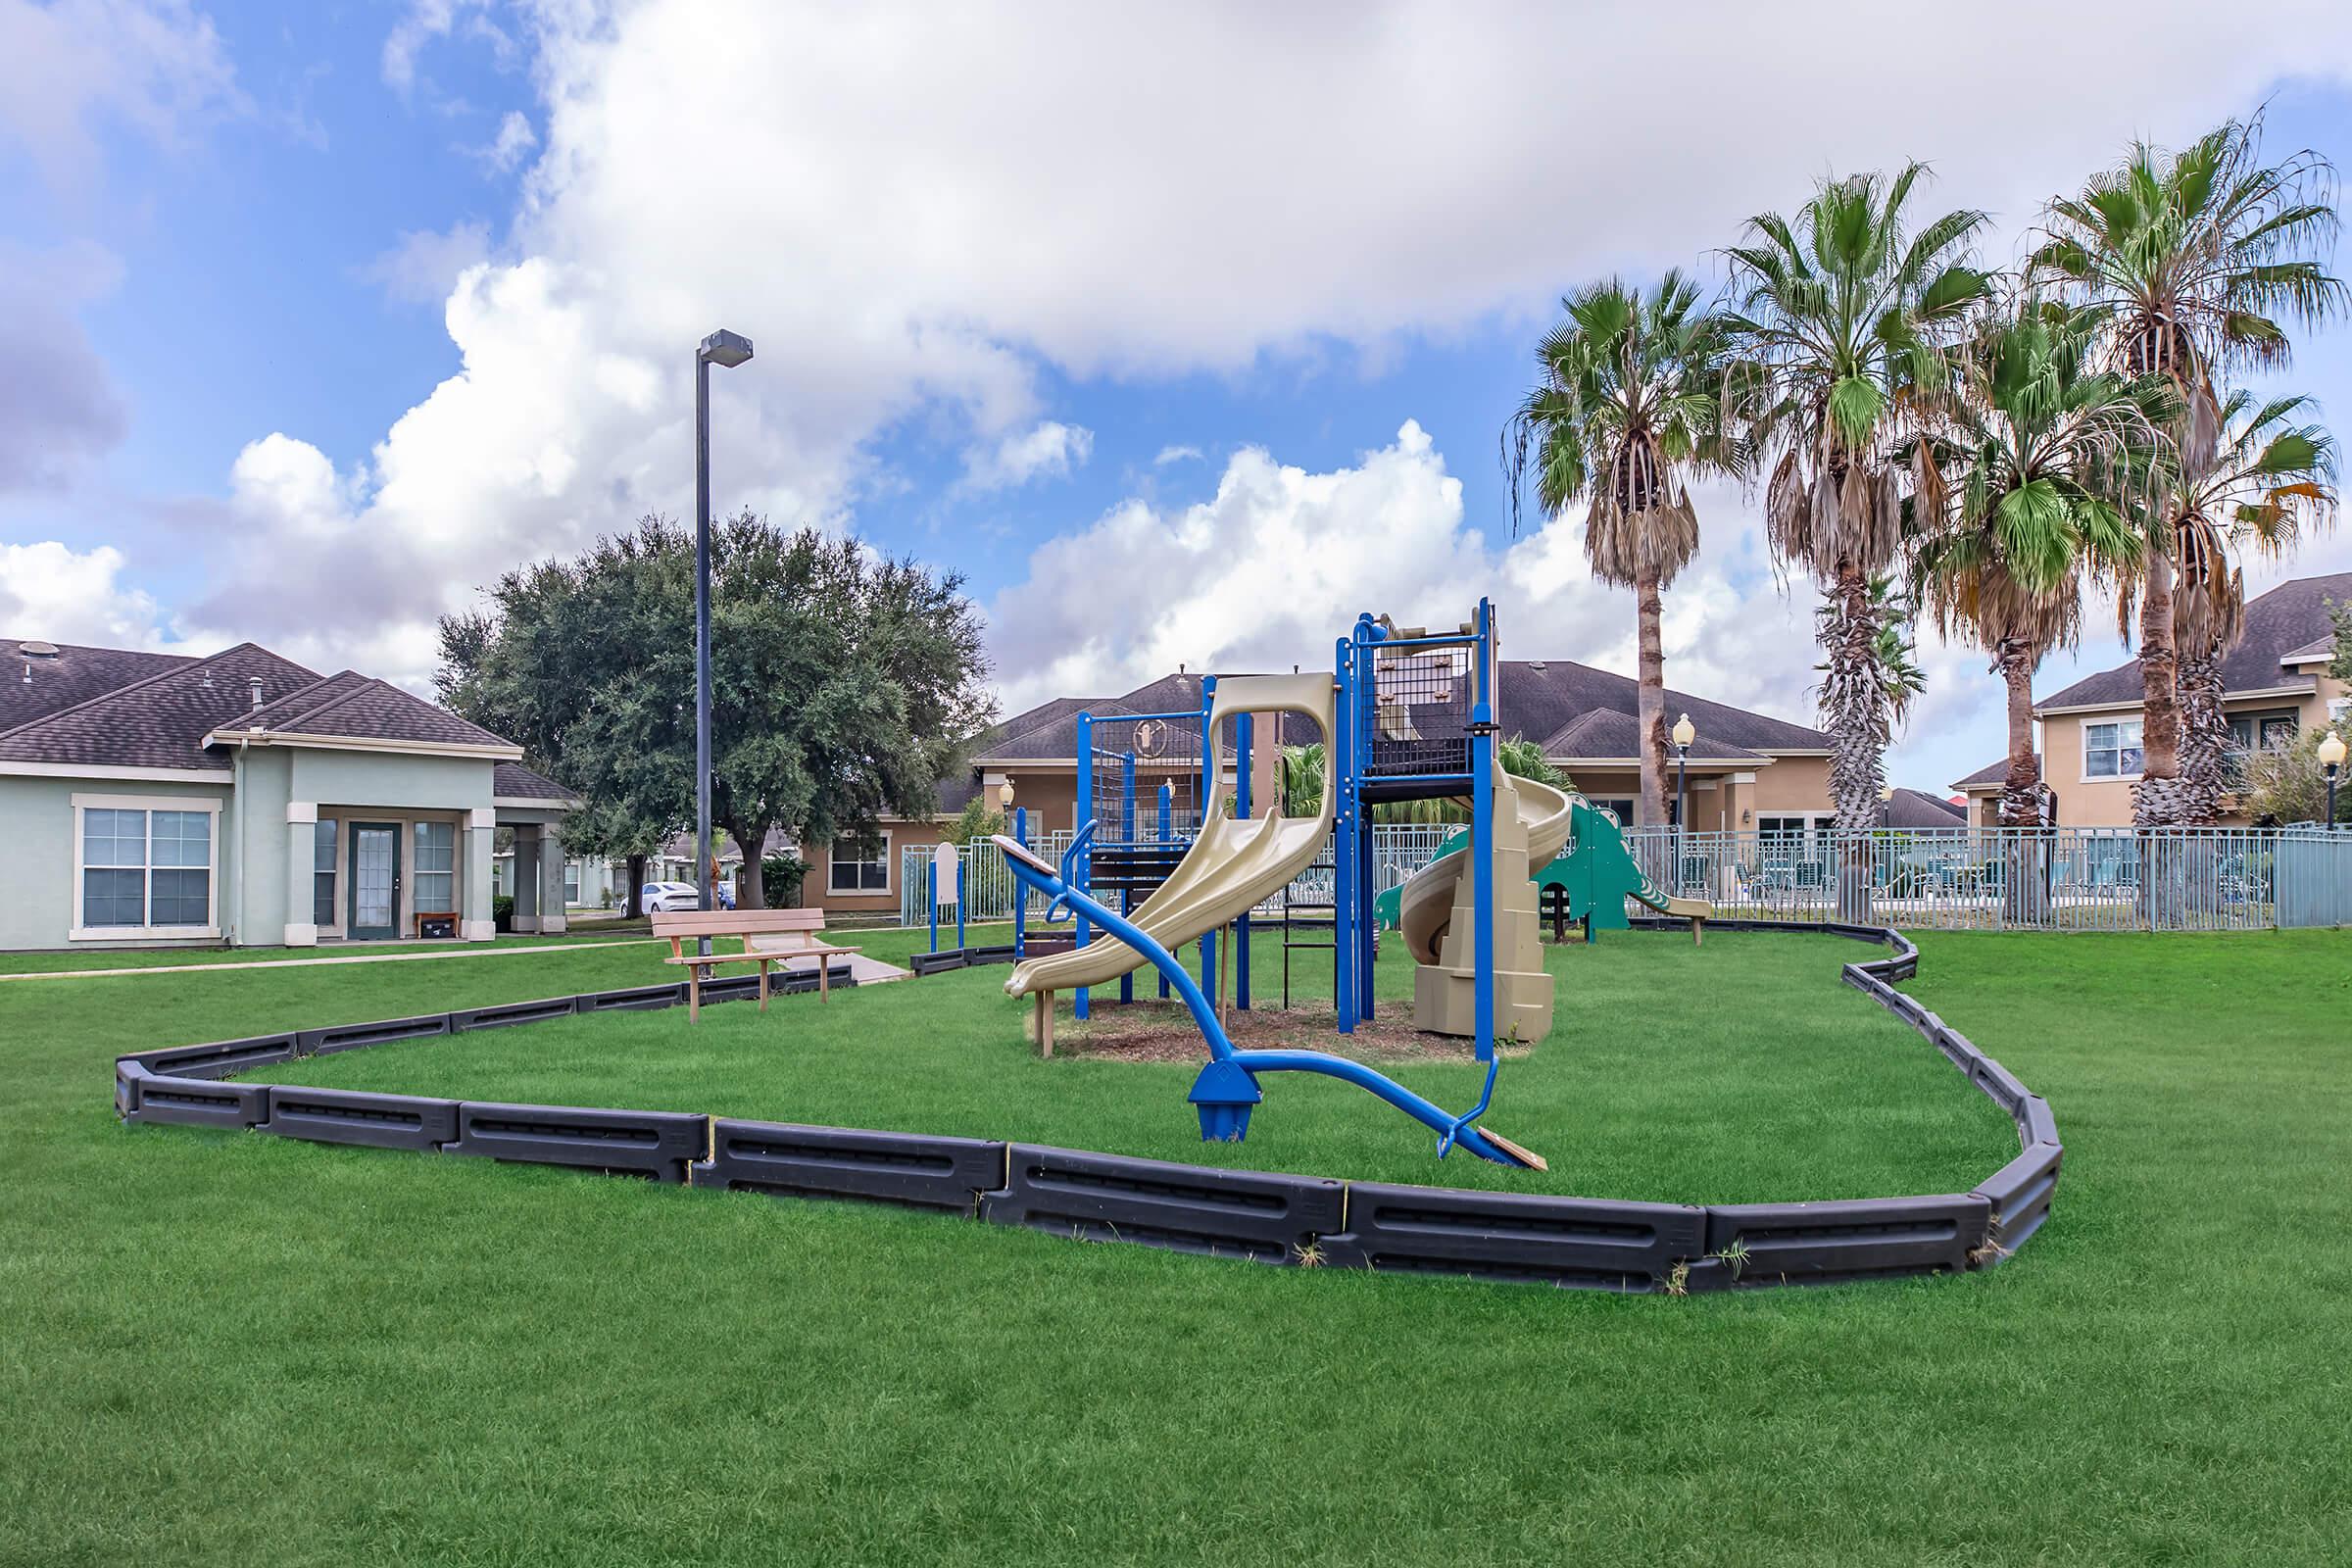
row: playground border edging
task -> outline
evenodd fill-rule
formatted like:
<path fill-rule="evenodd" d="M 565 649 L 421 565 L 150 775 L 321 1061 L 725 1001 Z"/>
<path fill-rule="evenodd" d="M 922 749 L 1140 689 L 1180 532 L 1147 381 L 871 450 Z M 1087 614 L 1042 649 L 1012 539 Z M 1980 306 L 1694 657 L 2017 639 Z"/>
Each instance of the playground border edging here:
<path fill-rule="evenodd" d="M 2022 1152 L 1968 1193 L 1791 1203 L 1690 1205 L 1386 1184 L 1185 1164 L 1031 1144 L 650 1111 L 475 1102 L 220 1080 L 228 1074 L 316 1054 L 609 1010 L 662 1008 L 682 1000 L 675 983 L 126 1054 L 115 1059 L 114 1104 L 121 1120 L 270 1133 L 311 1142 L 461 1154 L 636 1175 L 672 1185 L 901 1203 L 1061 1235 L 1284 1265 L 1354 1267 L 1668 1295 L 1967 1271 L 2005 1262 L 2049 1217 L 2064 1156 L 2049 1104 L 1892 981 L 1917 974 L 1918 948 L 1894 928 L 1735 919 L 1708 922 L 1720 931 L 1813 931 L 1891 948 L 1888 956 L 1842 965 L 1840 978 L 1905 1022 L 2014 1120 Z M 917 975 L 1012 959 L 1010 949 L 982 947 L 918 956 Z M 705 1003 L 745 1000 L 758 994 L 756 974 L 705 985 Z M 1678 928 L 1673 918 L 1635 917 L 1636 927 Z M 815 989 L 811 972 L 770 993 Z"/>

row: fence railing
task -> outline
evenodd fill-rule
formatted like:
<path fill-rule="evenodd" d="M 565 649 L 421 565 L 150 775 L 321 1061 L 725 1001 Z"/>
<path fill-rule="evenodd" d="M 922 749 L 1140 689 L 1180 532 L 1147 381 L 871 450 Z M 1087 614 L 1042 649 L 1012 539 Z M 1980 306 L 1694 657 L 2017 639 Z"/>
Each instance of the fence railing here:
<path fill-rule="evenodd" d="M 2352 835 L 2316 829 L 2182 829 L 2143 835 L 2129 829 L 2064 827 L 2053 829 L 1962 828 L 1796 837 L 1754 833 L 1688 833 L 1654 827 L 1626 833 L 1625 845 L 1643 873 L 1663 892 L 1708 900 L 1722 917 L 1808 922 L 1851 919 L 1928 930 L 2048 930 L 2214 931 L 2352 924 Z M 1456 828 L 1433 825 L 1377 825 L 1372 829 L 1375 894 L 1400 884 L 1428 863 Z M 993 843 L 963 849 L 966 921 L 1009 921 L 1020 888 Z M 930 848 L 907 848 L 900 859 L 901 921 L 912 927 L 926 923 Z M 1288 890 L 1294 904 L 1328 904 L 1333 892 L 1330 847 Z M 1065 830 L 1038 837 L 1037 852 L 1056 861 L 1072 838 Z M 1042 920 L 1042 902 L 1032 898 L 1028 917 Z"/>

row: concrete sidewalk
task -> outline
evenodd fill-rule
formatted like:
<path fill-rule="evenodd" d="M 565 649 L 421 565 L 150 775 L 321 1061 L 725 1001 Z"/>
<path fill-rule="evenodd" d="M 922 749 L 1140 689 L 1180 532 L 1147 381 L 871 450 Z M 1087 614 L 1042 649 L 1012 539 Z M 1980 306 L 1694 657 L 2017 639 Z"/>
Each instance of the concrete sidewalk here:
<path fill-rule="evenodd" d="M 420 960 L 477 959 L 500 956 L 586 951 L 621 946 L 651 944 L 652 938 L 620 938 L 605 941 L 476 948 L 395 954 L 354 954 L 316 957 L 176 964 L 171 963 L 98 969 L 75 969 L 0 974 L 0 981 L 59 980 L 232 970 L 262 970 L 281 968 Z M 898 977 L 904 971 L 894 971 L 890 977 Z"/>

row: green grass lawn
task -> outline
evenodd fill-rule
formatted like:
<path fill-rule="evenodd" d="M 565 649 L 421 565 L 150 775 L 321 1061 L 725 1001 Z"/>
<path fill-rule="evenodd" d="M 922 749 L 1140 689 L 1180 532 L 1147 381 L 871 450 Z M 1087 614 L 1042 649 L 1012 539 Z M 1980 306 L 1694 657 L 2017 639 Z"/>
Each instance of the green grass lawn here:
<path fill-rule="evenodd" d="M 2057 1214 L 2014 1263 L 1965 1278 L 1669 1299 L 1241 1265 L 868 1207 L 690 1192 L 556 1171 L 114 1122 L 106 1063 L 125 1049 L 638 983 L 664 973 L 649 946 L 493 959 L 0 985 L 0 1562 L 1430 1562 L 1442 1559 L 1898 1562 L 2343 1561 L 2352 1545 L 2338 1373 L 2352 1346 L 2352 1268 L 2337 1241 L 2352 1133 L 2352 933 L 2224 936 L 1928 936 L 1915 992 L 2052 1101 L 2069 1153 Z M 1493 1123 L 1552 1158 L 1544 1183 L 1458 1157 L 1437 1165 L 1417 1125 L 1341 1086 L 1275 1079 L 1241 1149 L 1200 1146 L 1181 1098 L 1189 1067 L 1032 1058 L 997 969 L 750 1007 L 541 1025 L 301 1062 L 307 1080 L 971 1132 L 1333 1174 L 1716 1201 L 1965 1188 L 2015 1150 L 2005 1123 L 1920 1041 L 1834 977 L 1860 949 L 1825 937 L 1637 935 L 1552 952 L 1561 1022 L 1532 1056 L 1506 1063 Z M 1448 1105 L 1476 1098 L 1468 1066 L 1395 1069 Z M 897 956 L 921 937 L 865 933 L 867 951 Z"/>

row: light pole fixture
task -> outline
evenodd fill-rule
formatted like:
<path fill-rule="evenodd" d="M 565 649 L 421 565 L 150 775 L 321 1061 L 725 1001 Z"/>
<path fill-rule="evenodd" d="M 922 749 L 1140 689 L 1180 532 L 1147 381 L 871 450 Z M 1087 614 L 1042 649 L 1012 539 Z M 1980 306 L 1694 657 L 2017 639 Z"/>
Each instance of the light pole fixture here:
<path fill-rule="evenodd" d="M 1695 738 L 1695 729 L 1687 711 L 1680 715 L 1671 732 L 1671 738 L 1677 749 L 1678 759 L 1677 796 L 1674 819 L 1674 824 L 1678 829 L 1684 824 L 1687 787 L 1687 761 L 1689 749 Z"/>
<path fill-rule="evenodd" d="M 1011 777 L 1006 777 L 1001 784 L 998 794 L 1001 810 L 1008 814 L 1013 807 L 1015 796 L 1015 788 Z"/>
<path fill-rule="evenodd" d="M 711 834 L 712 705 L 710 598 L 710 366 L 733 368 L 754 357 L 751 340 L 723 328 L 703 339 L 696 352 L 695 469 L 696 473 L 696 845 L 698 906 L 708 912 L 713 906 L 713 851 Z M 704 936 L 697 945 L 702 956 L 710 954 L 710 938 Z"/>
<path fill-rule="evenodd" d="M 2338 731 L 2331 728 L 2317 748 L 2317 755 L 2324 767 L 2327 787 L 2327 823 L 2328 831 L 2333 832 L 2336 827 L 2336 795 L 2338 774 L 2347 753 L 2347 746 Z"/>

